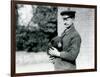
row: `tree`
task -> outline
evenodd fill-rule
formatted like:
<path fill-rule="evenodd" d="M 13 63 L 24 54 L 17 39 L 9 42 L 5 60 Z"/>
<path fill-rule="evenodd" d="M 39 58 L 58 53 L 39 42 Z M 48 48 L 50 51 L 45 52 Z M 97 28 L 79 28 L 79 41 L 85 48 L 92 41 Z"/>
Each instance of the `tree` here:
<path fill-rule="evenodd" d="M 17 51 L 22 50 L 27 50 L 29 52 L 36 52 L 43 51 L 47 51 L 48 46 L 48 42 L 55 36 L 57 35 L 57 8 L 55 7 L 41 6 L 37 6 L 35 10 L 35 8 L 32 9 L 34 9 L 33 12 L 34 10 L 33 14 L 34 14 L 32 18 L 28 24 L 27 26 L 22 25 L 24 26 L 17 25 L 19 24 L 17 22 L 16 33 L 16 47 Z M 33 25 L 38 24 L 38 27 L 37 27 Z M 18 13 L 18 12 L 16 14 L 19 18 Z M 18 21 L 18 18 L 17 19 Z"/>
<path fill-rule="evenodd" d="M 56 7 L 42 6 L 37 6 L 36 11 L 34 14 L 34 18 L 33 16 L 34 20 L 33 19 L 34 23 L 37 23 L 39 25 L 40 29 L 40 30 L 49 35 L 49 39 L 50 39 L 57 35 L 57 8 Z"/>

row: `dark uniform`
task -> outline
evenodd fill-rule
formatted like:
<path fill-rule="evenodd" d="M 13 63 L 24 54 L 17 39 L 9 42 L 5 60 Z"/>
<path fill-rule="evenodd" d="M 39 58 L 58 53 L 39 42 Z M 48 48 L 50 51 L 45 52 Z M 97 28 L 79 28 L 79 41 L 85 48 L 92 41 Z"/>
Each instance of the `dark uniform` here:
<path fill-rule="evenodd" d="M 75 62 L 77 57 L 80 50 L 81 40 L 81 38 L 79 34 L 75 29 L 73 25 L 72 25 L 68 31 L 67 30 L 63 33 L 62 34 L 61 38 L 63 43 L 62 47 L 63 46 L 62 52 L 61 50 L 60 55 L 60 57 L 57 57 L 53 59 L 55 70 L 75 70 L 76 68 L 76 62 Z"/>
<path fill-rule="evenodd" d="M 81 38 L 79 34 L 74 27 L 73 23 L 71 26 L 70 24 L 70 27 L 65 30 L 62 34 L 60 38 L 58 36 L 53 39 L 53 40 L 56 45 L 54 45 L 55 49 L 56 47 L 60 53 L 60 57 L 56 57 L 55 55 L 55 58 L 53 60 L 55 70 L 75 70 L 76 68 L 76 59 L 79 53 L 80 49 L 81 42 Z M 75 18 L 75 11 L 65 11 L 61 13 L 62 16 L 67 15 L 71 18 Z M 62 49 L 59 49 L 59 47 L 57 47 L 59 39 L 60 39 L 61 43 L 62 48 L 61 46 L 60 48 Z"/>

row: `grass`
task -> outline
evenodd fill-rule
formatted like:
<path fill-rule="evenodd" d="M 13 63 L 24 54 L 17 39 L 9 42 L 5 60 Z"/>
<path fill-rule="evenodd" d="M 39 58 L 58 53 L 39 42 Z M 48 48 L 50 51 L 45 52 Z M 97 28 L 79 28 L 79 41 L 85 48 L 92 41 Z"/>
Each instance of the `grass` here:
<path fill-rule="evenodd" d="M 20 52 L 16 52 L 16 65 L 19 65 L 17 66 L 22 65 L 33 64 L 44 63 L 48 63 L 49 61 L 49 55 L 48 57 L 47 53 L 43 52 L 39 52 L 37 53 L 31 52 L 29 53 L 25 51 L 26 52 L 21 51 Z"/>
<path fill-rule="evenodd" d="M 20 51 L 21 52 L 16 52 L 16 72 L 18 73 L 31 72 L 35 72 L 48 71 L 53 71 L 54 69 L 53 65 L 51 62 L 50 64 L 49 57 L 45 52 L 41 52 L 37 53 L 31 52 L 31 53 Z"/>

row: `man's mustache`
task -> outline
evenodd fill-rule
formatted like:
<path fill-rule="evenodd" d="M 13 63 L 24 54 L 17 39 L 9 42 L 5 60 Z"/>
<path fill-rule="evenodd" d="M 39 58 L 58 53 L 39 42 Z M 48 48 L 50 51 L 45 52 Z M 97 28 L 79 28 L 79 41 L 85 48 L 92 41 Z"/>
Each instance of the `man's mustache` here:
<path fill-rule="evenodd" d="M 66 23 L 64 23 L 64 25 L 69 25 Z"/>

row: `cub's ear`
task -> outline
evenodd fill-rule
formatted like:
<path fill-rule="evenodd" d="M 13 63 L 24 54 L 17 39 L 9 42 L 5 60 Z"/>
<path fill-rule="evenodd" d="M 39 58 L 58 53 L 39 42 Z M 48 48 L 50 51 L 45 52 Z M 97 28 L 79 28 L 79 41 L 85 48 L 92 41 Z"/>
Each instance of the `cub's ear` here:
<path fill-rule="evenodd" d="M 57 36 L 52 39 L 54 42 L 59 42 L 61 39 L 61 37 Z"/>

